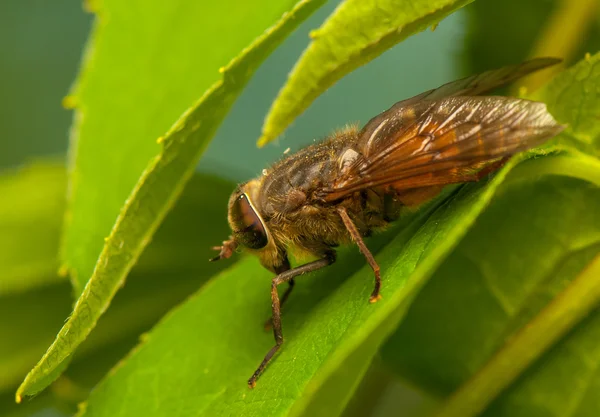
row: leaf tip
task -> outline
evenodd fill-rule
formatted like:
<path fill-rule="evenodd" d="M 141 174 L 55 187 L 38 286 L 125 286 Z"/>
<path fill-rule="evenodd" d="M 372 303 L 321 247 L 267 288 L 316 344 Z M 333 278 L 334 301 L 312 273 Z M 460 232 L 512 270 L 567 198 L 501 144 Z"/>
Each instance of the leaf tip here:
<path fill-rule="evenodd" d="M 87 409 L 87 405 L 88 405 L 87 401 L 85 401 L 78 404 L 77 405 L 77 412 L 75 415 L 75 417 L 80 417 L 84 415 L 86 413 Z"/>
<path fill-rule="evenodd" d="M 83 8 L 85 12 L 90 13 L 98 13 L 98 12 L 100 8 L 97 0 L 84 0 L 83 3 Z"/>
<path fill-rule="evenodd" d="M 68 265 L 64 264 L 62 264 L 59 268 L 57 272 L 58 276 L 64 278 L 68 276 L 69 274 L 69 269 Z"/>
<path fill-rule="evenodd" d="M 61 104 L 63 108 L 67 110 L 71 110 L 75 108 L 77 104 L 77 100 L 75 96 L 73 95 L 67 95 L 62 99 Z"/>
<path fill-rule="evenodd" d="M 20 393 L 20 388 L 19 391 L 17 391 L 15 398 L 16 403 L 19 404 L 22 402 L 22 397 Z"/>
<path fill-rule="evenodd" d="M 369 299 L 369 303 L 372 304 L 376 303 L 377 302 L 382 299 L 382 298 L 381 294 L 377 294 L 375 295 L 371 295 L 371 297 Z"/>
<path fill-rule="evenodd" d="M 258 139 L 257 143 L 257 147 L 261 148 L 265 146 L 267 144 L 273 139 L 271 135 L 265 134 L 264 134 Z"/>
<path fill-rule="evenodd" d="M 320 31 L 317 29 L 313 30 L 312 29 L 309 33 L 309 37 L 311 40 L 315 40 L 319 38 L 320 34 Z"/>

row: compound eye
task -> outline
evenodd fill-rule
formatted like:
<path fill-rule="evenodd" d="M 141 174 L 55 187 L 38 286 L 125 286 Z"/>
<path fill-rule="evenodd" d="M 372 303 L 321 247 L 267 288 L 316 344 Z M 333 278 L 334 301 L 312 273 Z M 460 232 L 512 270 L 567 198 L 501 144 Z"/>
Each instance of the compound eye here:
<path fill-rule="evenodd" d="M 268 242 L 266 230 L 264 225 L 261 219 L 250 202 L 247 194 L 241 194 L 235 201 L 231 208 L 231 217 L 235 226 L 234 231 L 235 239 L 246 247 L 253 249 L 260 249 L 266 246 Z"/>

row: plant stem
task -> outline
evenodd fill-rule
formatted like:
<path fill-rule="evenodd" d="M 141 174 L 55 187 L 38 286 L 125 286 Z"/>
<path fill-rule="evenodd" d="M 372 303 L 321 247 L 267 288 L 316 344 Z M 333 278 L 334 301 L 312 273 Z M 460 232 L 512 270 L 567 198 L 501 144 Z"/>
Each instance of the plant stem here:
<path fill-rule="evenodd" d="M 437 417 L 468 417 L 478 415 L 506 388 L 536 360 L 600 303 L 600 255 L 597 255 L 577 278 L 527 325 L 508 341 L 504 347 L 476 374 L 456 391 L 449 398 L 433 416 Z"/>

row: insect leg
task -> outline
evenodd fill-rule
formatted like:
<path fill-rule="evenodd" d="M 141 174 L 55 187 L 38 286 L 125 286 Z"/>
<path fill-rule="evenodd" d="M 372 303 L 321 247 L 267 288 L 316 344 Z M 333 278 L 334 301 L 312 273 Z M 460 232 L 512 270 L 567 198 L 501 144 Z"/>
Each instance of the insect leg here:
<path fill-rule="evenodd" d="M 284 293 L 281 299 L 280 304 L 280 310 L 282 309 L 285 302 L 288 298 L 293 289 L 295 283 L 293 278 L 288 281 L 288 287 Z M 275 274 L 279 275 L 291 269 L 289 261 L 286 254 L 281 265 L 275 267 Z M 265 330 L 268 331 L 272 329 L 272 317 L 268 317 L 270 318 L 265 322 L 264 327 Z"/>
<path fill-rule="evenodd" d="M 292 291 L 294 287 L 295 283 L 294 278 L 290 279 L 288 283 L 288 287 L 284 293 L 281 299 L 280 304 L 280 310 L 282 309 L 285 302 L 288 298 Z M 270 318 L 266 321 L 264 326 L 265 330 L 271 330 L 272 326 L 272 318 Z"/>
<path fill-rule="evenodd" d="M 275 267 L 275 272 L 278 276 L 285 272 L 290 270 L 291 268 L 289 261 L 286 254 L 284 260 L 280 266 Z M 287 299 L 293 289 L 295 283 L 292 277 L 288 282 L 288 287 L 282 296 L 280 304 L 280 308 L 282 308 L 284 303 Z"/>
<path fill-rule="evenodd" d="M 511 157 L 505 157 L 503 158 L 498 160 L 486 166 L 475 174 L 473 179 L 474 181 L 478 181 L 486 176 L 502 167 L 510 158 Z"/>
<path fill-rule="evenodd" d="M 369 302 L 374 303 L 381 299 L 380 290 L 381 283 L 379 266 L 374 258 L 372 254 L 366 246 L 358 230 L 350 218 L 345 208 L 343 207 L 338 207 L 338 212 L 346 228 L 350 234 L 352 239 L 357 245 L 360 251 L 366 259 L 373 271 L 375 276 L 375 284 L 374 289 L 370 297 Z"/>
<path fill-rule="evenodd" d="M 288 298 L 294 288 L 295 282 L 293 278 L 288 281 L 288 287 L 284 293 L 281 299 L 280 305 L 282 308 L 285 302 Z"/>
<path fill-rule="evenodd" d="M 323 258 L 283 272 L 273 278 L 271 286 L 272 312 L 272 320 L 274 336 L 276 344 L 269 351 L 257 369 L 248 381 L 249 388 L 254 388 L 257 380 L 268 364 L 274 355 L 279 349 L 283 342 L 283 337 L 281 323 L 281 304 L 277 290 L 277 286 L 285 282 L 290 282 L 296 277 L 300 275 L 318 270 L 335 262 L 336 257 L 334 252 L 332 251 L 325 254 Z"/>
<path fill-rule="evenodd" d="M 219 251 L 219 255 L 208 260 L 211 262 L 217 261 L 221 259 L 225 259 L 231 257 L 238 245 L 234 238 L 230 236 L 230 238 L 222 243 L 222 246 L 216 246 L 211 249 Z"/>
<path fill-rule="evenodd" d="M 496 171 L 504 165 L 511 157 L 504 157 L 483 167 L 483 168 L 478 171 L 474 173 L 464 174 L 460 177 L 459 176 L 459 181 L 453 181 L 453 183 L 464 182 L 475 182 L 479 181 L 491 173 Z"/>

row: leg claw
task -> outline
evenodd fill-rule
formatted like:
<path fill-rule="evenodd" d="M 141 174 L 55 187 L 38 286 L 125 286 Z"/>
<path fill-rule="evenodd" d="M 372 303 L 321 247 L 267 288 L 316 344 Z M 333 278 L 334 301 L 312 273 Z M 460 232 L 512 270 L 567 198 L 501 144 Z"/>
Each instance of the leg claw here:
<path fill-rule="evenodd" d="M 371 304 L 375 303 L 381 299 L 383 297 L 379 294 L 375 295 L 371 295 L 369 299 L 369 301 Z"/>

